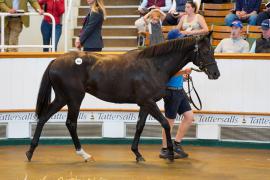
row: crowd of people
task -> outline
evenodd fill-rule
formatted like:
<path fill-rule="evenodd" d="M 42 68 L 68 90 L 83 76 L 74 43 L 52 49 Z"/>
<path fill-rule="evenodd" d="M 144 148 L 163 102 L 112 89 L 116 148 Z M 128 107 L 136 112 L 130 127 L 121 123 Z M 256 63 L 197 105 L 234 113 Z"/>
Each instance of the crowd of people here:
<path fill-rule="evenodd" d="M 168 39 L 179 38 L 194 35 L 201 35 L 206 34 L 209 30 L 204 17 L 198 13 L 202 1 L 196 0 L 192 1 L 182 0 L 177 0 L 167 1 L 163 0 L 151 1 L 144 0 L 138 9 L 142 17 L 135 22 L 135 25 L 138 29 L 139 36 L 138 37 L 138 45 L 143 47 L 146 34 L 147 31 L 150 36 L 150 45 L 162 42 L 164 38 L 161 30 L 161 26 L 172 26 L 177 25 L 175 29 L 171 30 L 168 34 Z M 268 29 L 265 24 L 270 20 L 270 1 L 265 4 L 264 11 L 260 12 L 262 0 L 235 0 L 235 7 L 225 18 L 224 24 L 231 27 L 231 34 L 230 38 L 223 39 L 215 49 L 215 52 L 220 53 L 232 53 L 255 52 L 257 53 L 262 52 L 270 52 L 270 50 L 260 50 L 262 45 L 263 49 L 268 48 L 268 37 L 267 35 Z M 242 35 L 243 22 L 249 25 L 256 25 L 262 27 L 262 37 L 254 42 L 250 50 L 249 44 Z M 150 14 L 155 14 L 155 19 L 154 21 L 159 23 L 153 23 L 153 15 Z M 264 45 L 259 44 L 259 48 L 255 48 L 258 42 L 264 44 Z"/>
<path fill-rule="evenodd" d="M 141 17 L 134 22 L 138 30 L 138 45 L 143 47 L 146 34 L 147 31 L 150 36 L 150 45 L 154 45 L 165 41 L 161 28 L 164 26 L 176 26 L 176 28 L 168 33 L 168 39 L 179 38 L 187 36 L 206 34 L 209 30 L 204 17 L 198 12 L 201 5 L 201 0 L 187 1 L 189 0 L 143 0 L 139 6 L 138 11 Z M 235 0 L 235 8 L 225 18 L 224 24 L 232 27 L 231 37 L 222 40 L 216 48 L 215 52 L 266 52 L 258 49 L 265 43 L 263 47 L 268 49 L 268 28 L 265 26 L 270 18 L 270 1 L 265 4 L 265 10 L 260 12 L 262 0 Z M 19 36 L 22 31 L 23 27 L 29 27 L 29 16 L 23 16 L 19 13 L 28 12 L 27 3 L 29 2 L 36 12 L 42 15 L 45 11 L 51 14 L 55 17 L 55 45 L 56 51 L 62 32 L 62 17 L 65 11 L 65 7 L 64 0 L 0 0 L 0 11 L 14 14 L 5 18 L 5 45 L 18 45 Z M 75 41 L 75 47 L 79 49 L 83 48 L 84 51 L 101 51 L 104 46 L 101 33 L 102 25 L 106 17 L 106 11 L 102 0 L 86 0 L 89 5 L 89 11 L 84 19 L 83 26 Z M 246 40 L 240 35 L 243 27 L 242 23 L 246 23 L 252 25 L 262 26 L 262 41 L 256 40 L 252 46 L 250 51 L 249 46 Z M 41 23 L 40 28 L 44 45 L 51 45 L 52 37 L 52 23 L 50 17 L 45 16 Z M 7 48 L 6 52 L 13 52 L 18 51 L 18 48 Z M 45 52 L 49 51 L 49 47 L 42 50 Z"/>
<path fill-rule="evenodd" d="M 0 0 L 0 12 L 6 12 L 12 14 L 12 16 L 8 16 L 5 18 L 4 37 L 5 41 L 5 45 L 18 45 L 19 37 L 24 27 L 28 28 L 30 23 L 29 16 L 22 15 L 21 13 L 28 12 L 27 2 L 33 7 L 35 11 L 42 15 L 45 13 L 50 13 L 55 19 L 55 49 L 57 52 L 57 48 L 62 32 L 62 23 L 63 15 L 65 12 L 65 4 L 64 0 Z M 82 28 L 78 37 L 75 42 L 75 46 L 79 49 L 83 48 L 84 51 L 100 51 L 103 47 L 103 43 L 101 34 L 101 30 L 103 22 L 106 16 L 105 8 L 102 0 L 86 0 L 89 5 L 89 11 L 85 18 Z M 40 26 L 43 41 L 43 45 L 50 45 L 52 42 L 52 21 L 50 17 L 44 16 Z M 17 52 L 19 48 L 8 48 L 4 51 L 9 52 Z M 43 52 L 48 52 L 50 48 L 43 48 Z"/>
<path fill-rule="evenodd" d="M 28 8 L 27 3 L 29 2 L 36 12 L 37 11 L 41 16 L 45 11 L 53 15 L 55 19 L 56 23 L 55 28 L 56 29 L 55 36 L 55 47 L 57 47 L 62 31 L 62 16 L 65 11 L 64 0 L 0 0 L 0 12 L 7 12 L 14 15 L 6 17 L 5 22 L 5 45 L 18 45 L 19 36 L 23 29 L 23 26 L 27 28 L 30 24 L 29 20 L 29 16 L 22 16 L 21 13 L 28 12 Z M 41 31 L 43 39 L 43 45 L 49 45 L 52 37 L 52 23 L 49 17 L 45 16 L 41 24 Z M 19 50 L 16 48 L 9 48 L 5 50 L 8 52 L 15 52 Z M 44 48 L 43 51 L 48 51 L 48 48 Z"/>

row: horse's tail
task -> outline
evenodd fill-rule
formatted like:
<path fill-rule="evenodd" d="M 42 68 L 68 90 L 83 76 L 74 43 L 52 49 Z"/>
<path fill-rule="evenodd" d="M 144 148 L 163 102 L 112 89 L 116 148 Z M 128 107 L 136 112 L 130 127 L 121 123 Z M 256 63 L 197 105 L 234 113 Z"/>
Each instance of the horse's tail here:
<path fill-rule="evenodd" d="M 54 61 L 55 60 L 52 60 L 47 67 L 43 75 L 39 90 L 37 99 L 36 108 L 36 112 L 35 110 L 36 115 L 38 118 L 39 119 L 43 113 L 45 113 L 48 109 L 49 105 L 51 102 L 51 93 L 52 85 L 49 76 L 49 72 L 51 65 Z"/>

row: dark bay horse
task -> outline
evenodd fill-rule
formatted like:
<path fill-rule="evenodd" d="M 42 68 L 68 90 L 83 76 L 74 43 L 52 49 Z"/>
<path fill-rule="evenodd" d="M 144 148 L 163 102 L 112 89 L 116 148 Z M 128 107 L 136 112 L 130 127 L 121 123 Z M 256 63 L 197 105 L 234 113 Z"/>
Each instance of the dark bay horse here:
<path fill-rule="evenodd" d="M 140 108 L 136 131 L 131 150 L 135 153 L 137 161 L 144 161 L 144 159 L 138 150 L 138 143 L 145 124 L 146 119 L 149 114 L 159 121 L 161 125 L 165 130 L 170 155 L 168 159 L 173 160 L 173 147 L 170 132 L 170 127 L 168 122 L 159 109 L 156 102 L 165 96 L 166 83 L 174 74 L 184 67 L 187 63 L 192 62 L 207 74 L 209 79 L 217 79 L 220 75 L 211 47 L 208 34 L 208 36 L 190 37 L 170 41 L 141 50 L 133 50 L 121 55 L 105 55 L 93 53 L 81 52 L 73 52 L 67 53 L 50 62 L 42 78 L 37 100 L 36 113 L 38 120 L 37 126 L 29 149 L 25 154 L 30 162 L 35 149 L 38 145 L 39 139 L 44 125 L 49 119 L 53 115 L 59 111 L 63 106 L 68 105 L 68 114 L 66 124 L 74 143 L 77 154 L 82 156 L 86 161 L 92 157 L 82 149 L 77 133 L 77 119 L 82 101 L 86 92 L 102 100 L 115 103 L 134 103 L 138 104 Z M 55 98 L 51 103 L 51 91 L 52 87 L 55 93 Z"/>

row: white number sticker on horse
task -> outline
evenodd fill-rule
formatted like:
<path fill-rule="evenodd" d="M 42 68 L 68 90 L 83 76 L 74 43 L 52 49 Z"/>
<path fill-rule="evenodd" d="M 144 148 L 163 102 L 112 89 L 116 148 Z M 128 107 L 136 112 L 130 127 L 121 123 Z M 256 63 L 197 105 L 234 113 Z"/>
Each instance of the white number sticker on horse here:
<path fill-rule="evenodd" d="M 75 61 L 76 64 L 78 65 L 82 64 L 82 61 L 84 61 L 80 58 L 76 58 Z"/>

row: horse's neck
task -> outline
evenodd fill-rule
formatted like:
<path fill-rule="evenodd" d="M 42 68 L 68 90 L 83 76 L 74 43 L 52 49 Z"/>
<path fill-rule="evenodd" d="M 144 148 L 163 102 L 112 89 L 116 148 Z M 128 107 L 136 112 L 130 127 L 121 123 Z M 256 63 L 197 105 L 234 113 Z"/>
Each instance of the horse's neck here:
<path fill-rule="evenodd" d="M 186 53 L 173 52 L 168 56 L 165 57 L 167 58 L 163 58 L 163 62 L 160 62 L 161 68 L 159 69 L 169 77 L 175 74 L 180 70 L 187 64 L 189 63 L 191 59 L 186 56 L 191 53 L 189 52 L 192 51 L 192 48 L 187 49 L 189 50 L 184 51 L 182 51 Z"/>

